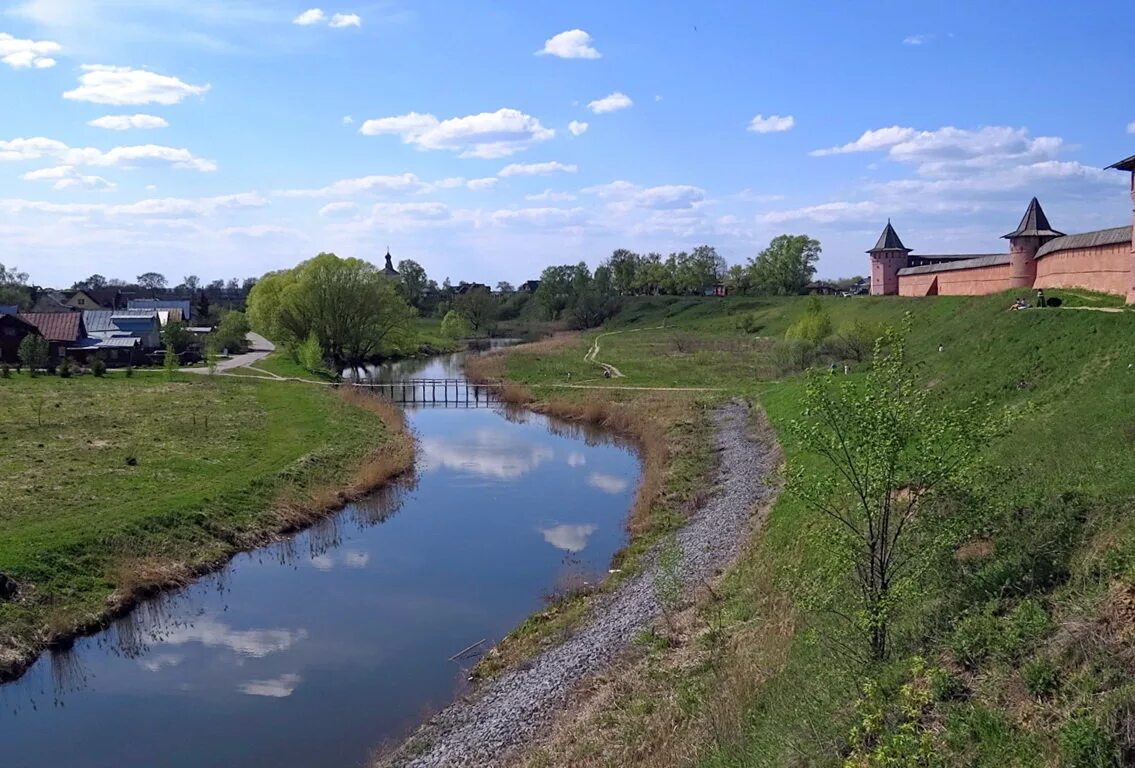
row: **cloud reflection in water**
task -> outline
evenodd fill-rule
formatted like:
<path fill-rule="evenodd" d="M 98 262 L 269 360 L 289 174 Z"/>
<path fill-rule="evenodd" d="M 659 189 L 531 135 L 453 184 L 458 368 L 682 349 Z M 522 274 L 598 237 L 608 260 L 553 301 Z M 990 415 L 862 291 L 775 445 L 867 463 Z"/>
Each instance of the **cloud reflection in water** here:
<path fill-rule="evenodd" d="M 573 553 L 578 553 L 586 547 L 588 538 L 599 528 L 593 524 L 584 525 L 560 525 L 550 528 L 539 529 L 546 542 L 559 549 Z"/>
<path fill-rule="evenodd" d="M 422 451 L 421 471 L 426 472 L 440 468 L 450 469 L 468 475 L 502 481 L 515 481 L 554 457 L 554 451 L 549 447 L 520 439 L 506 430 L 480 429 L 470 434 L 452 437 L 433 436 L 422 439 L 420 443 Z"/>

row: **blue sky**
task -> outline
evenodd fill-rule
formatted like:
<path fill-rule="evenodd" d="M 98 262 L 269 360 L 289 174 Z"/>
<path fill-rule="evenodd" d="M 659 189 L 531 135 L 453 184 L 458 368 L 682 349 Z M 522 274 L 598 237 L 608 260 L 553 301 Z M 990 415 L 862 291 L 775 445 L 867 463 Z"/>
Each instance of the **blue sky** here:
<path fill-rule="evenodd" d="M 924 252 L 996 252 L 1034 194 L 1040 198 L 1055 228 L 1070 232 L 1127 224 L 1131 207 L 1122 175 L 1102 167 L 1135 153 L 1135 46 L 1135 2 L 765 3 L 339 1 L 261 2 L 246 0 L 0 0 L 0 262 L 26 270 L 41 284 L 66 285 L 93 272 L 126 278 L 154 269 L 170 276 L 243 277 L 291 265 L 322 250 L 380 261 L 388 244 L 396 259 L 414 258 L 436 279 L 521 282 L 551 263 L 598 262 L 616 247 L 667 252 L 709 242 L 732 263 L 745 262 L 776 234 L 805 232 L 823 242 L 822 276 L 865 273 L 864 254 L 889 216 L 908 246 Z"/>

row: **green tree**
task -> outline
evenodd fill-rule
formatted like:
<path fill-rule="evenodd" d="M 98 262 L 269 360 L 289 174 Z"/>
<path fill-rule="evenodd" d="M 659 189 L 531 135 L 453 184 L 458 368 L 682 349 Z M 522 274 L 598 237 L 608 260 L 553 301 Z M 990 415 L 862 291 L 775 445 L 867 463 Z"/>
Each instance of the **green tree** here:
<path fill-rule="evenodd" d="M 478 333 L 490 330 L 497 316 L 499 302 L 488 290 L 481 288 L 475 288 L 455 297 L 453 303 L 453 309 L 461 315 L 468 323 L 473 333 Z"/>
<path fill-rule="evenodd" d="M 414 307 L 420 307 L 426 289 L 429 281 L 425 270 L 418 262 L 411 260 L 403 260 L 398 262 L 397 267 L 399 274 L 397 282 L 399 293 L 407 303 Z"/>
<path fill-rule="evenodd" d="M 30 333 L 22 339 L 18 348 L 18 355 L 23 364 L 29 368 L 29 372 L 33 377 L 38 375 L 38 370 L 47 366 L 50 358 L 50 351 L 48 342 L 40 335 L 36 333 Z"/>
<path fill-rule="evenodd" d="M 171 344 L 167 344 L 164 351 L 163 362 L 164 369 L 168 378 L 172 380 L 177 372 L 180 362 L 178 354 Z"/>
<path fill-rule="evenodd" d="M 815 267 L 822 250 L 819 242 L 805 235 L 785 235 L 776 236 L 770 243 L 750 264 L 749 269 L 753 286 L 762 293 L 777 295 L 798 295 L 815 275 Z"/>
<path fill-rule="evenodd" d="M 831 335 L 833 326 L 829 315 L 824 308 L 818 297 L 813 296 L 809 301 L 804 316 L 789 327 L 785 337 L 791 340 L 795 339 L 807 341 L 818 345 Z"/>
<path fill-rule="evenodd" d="M 296 350 L 296 359 L 299 364 L 311 373 L 322 373 L 325 369 L 324 351 L 320 344 L 317 336 L 312 332 L 304 342 L 299 345 Z"/>
<path fill-rule="evenodd" d="M 974 408 L 946 409 L 916 380 L 906 355 L 905 333 L 889 329 L 876 345 L 870 369 L 865 378 L 836 376 L 812 370 L 807 380 L 803 416 L 790 425 L 804 452 L 819 457 L 820 463 L 801 462 L 791 475 L 789 488 L 828 523 L 812 530 L 820 545 L 832 552 L 831 562 L 846 564 L 849 572 L 840 569 L 816 596 L 823 608 L 843 616 L 865 638 L 871 659 L 887 659 L 893 621 L 903 602 L 917 594 L 918 576 L 937 554 L 932 542 L 936 502 L 960 481 L 971 467 L 977 448 L 990 432 Z"/>
<path fill-rule="evenodd" d="M 72 290 L 98 290 L 109 286 L 109 281 L 102 274 L 95 273 L 83 280 L 73 284 Z"/>
<path fill-rule="evenodd" d="M 137 276 L 136 281 L 138 285 L 153 292 L 165 289 L 167 285 L 167 281 L 164 275 L 156 272 L 147 272 Z"/>
<path fill-rule="evenodd" d="M 575 273 L 575 267 L 565 266 L 549 266 L 542 271 L 539 285 L 535 293 L 535 299 L 544 310 L 546 317 L 553 320 L 558 319 L 563 311 L 572 303 L 573 295 L 573 277 Z"/>
<path fill-rule="evenodd" d="M 508 296 L 514 293 L 515 289 L 513 285 L 506 281 L 499 281 L 496 286 L 496 291 L 503 296 Z"/>
<path fill-rule="evenodd" d="M 441 332 L 450 339 L 457 339 L 465 337 L 469 334 L 469 326 L 464 316 L 454 310 L 449 310 L 441 321 Z"/>
<path fill-rule="evenodd" d="M 638 272 L 642 259 L 638 254 L 626 249 L 616 249 L 607 260 L 606 265 L 610 270 L 613 289 L 621 295 L 629 295 L 637 291 L 639 287 L 638 280 Z"/>
<path fill-rule="evenodd" d="M 314 333 L 331 361 L 338 365 L 360 365 L 404 342 L 415 312 L 398 294 L 393 284 L 373 264 L 354 258 L 344 259 L 330 253 L 322 253 L 292 269 L 268 274 L 253 287 L 248 299 L 248 311 L 252 325 L 258 332 L 288 347 L 295 347 Z"/>
<path fill-rule="evenodd" d="M 16 268 L 7 268 L 0 262 L 0 305 L 15 305 L 21 308 L 27 308 L 31 303 L 31 294 L 27 287 L 28 279 L 28 274 L 20 271 Z"/>
<path fill-rule="evenodd" d="M 163 346 L 172 348 L 178 353 L 185 351 L 194 340 L 193 334 L 189 332 L 187 325 L 183 322 L 168 322 L 161 330 L 161 341 Z"/>
<path fill-rule="evenodd" d="M 213 343 L 220 349 L 227 349 L 231 353 L 243 352 L 248 347 L 247 336 L 251 329 L 249 322 L 244 313 L 233 310 L 224 313 L 212 335 Z"/>

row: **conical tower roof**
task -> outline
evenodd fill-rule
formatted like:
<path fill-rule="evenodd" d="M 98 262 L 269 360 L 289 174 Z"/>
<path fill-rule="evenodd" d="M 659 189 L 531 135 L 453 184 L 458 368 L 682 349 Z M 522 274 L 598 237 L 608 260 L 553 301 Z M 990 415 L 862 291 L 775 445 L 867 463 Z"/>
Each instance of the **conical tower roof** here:
<path fill-rule="evenodd" d="M 385 257 L 385 264 L 383 272 L 386 276 L 391 277 L 398 276 L 399 274 L 393 265 L 391 255 L 388 247 Z"/>
<path fill-rule="evenodd" d="M 1046 216 L 1037 198 L 1033 197 L 1017 229 L 1010 233 L 1003 236 L 1006 240 L 1020 237 L 1059 237 L 1065 234 L 1052 229 Z"/>
<path fill-rule="evenodd" d="M 888 220 L 887 224 L 880 236 L 874 248 L 870 249 L 867 253 L 894 251 L 909 253 L 911 249 L 906 248 L 892 226 L 890 221 Z"/>

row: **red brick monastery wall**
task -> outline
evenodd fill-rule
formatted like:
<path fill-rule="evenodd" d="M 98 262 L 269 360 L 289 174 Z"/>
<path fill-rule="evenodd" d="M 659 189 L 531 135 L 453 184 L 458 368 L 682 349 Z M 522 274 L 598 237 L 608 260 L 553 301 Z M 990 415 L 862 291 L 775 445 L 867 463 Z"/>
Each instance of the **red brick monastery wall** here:
<path fill-rule="evenodd" d="M 1037 260 L 1037 275 L 1033 288 L 1081 288 L 1126 297 L 1131 279 L 1132 251 L 1129 242 L 1113 245 L 1057 251 L 1043 256 Z"/>
<path fill-rule="evenodd" d="M 959 269 L 930 273 L 899 276 L 899 296 L 951 295 L 982 295 L 1000 292 L 1011 288 L 1010 273 L 1010 265 L 1006 264 L 968 269 Z"/>

